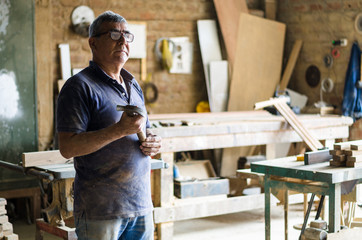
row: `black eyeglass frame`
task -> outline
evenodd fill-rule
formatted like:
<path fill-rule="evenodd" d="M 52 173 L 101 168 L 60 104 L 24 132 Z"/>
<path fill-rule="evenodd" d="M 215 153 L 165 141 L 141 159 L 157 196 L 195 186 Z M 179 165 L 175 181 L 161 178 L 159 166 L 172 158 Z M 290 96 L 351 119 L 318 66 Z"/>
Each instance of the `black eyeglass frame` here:
<path fill-rule="evenodd" d="M 134 35 L 130 32 L 126 31 L 110 30 L 105 32 L 99 33 L 93 36 L 94 37 L 98 37 L 102 35 L 110 33 L 111 40 L 118 41 L 122 38 L 120 37 L 124 37 L 127 42 L 130 43 L 134 41 Z M 113 33 L 120 34 L 118 40 L 117 37 L 114 37 Z"/>

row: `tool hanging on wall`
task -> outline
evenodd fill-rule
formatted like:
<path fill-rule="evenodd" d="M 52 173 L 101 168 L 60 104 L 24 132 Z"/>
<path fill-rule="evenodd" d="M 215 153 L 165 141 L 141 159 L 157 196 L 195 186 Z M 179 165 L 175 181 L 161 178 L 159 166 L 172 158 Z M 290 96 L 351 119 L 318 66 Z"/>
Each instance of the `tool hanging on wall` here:
<path fill-rule="evenodd" d="M 157 57 L 161 63 L 163 69 L 167 69 L 168 71 L 171 69 L 173 60 L 173 54 L 175 54 L 176 50 L 176 46 L 174 42 L 168 38 L 160 38 L 156 41 L 155 48 L 155 53 Z"/>
<path fill-rule="evenodd" d="M 71 16 L 72 23 L 74 31 L 78 34 L 84 37 L 88 37 L 88 32 L 90 25 L 93 21 L 95 17 L 94 18 L 94 13 L 92 9 L 87 6 L 82 5 L 75 8 L 72 13 Z"/>
<path fill-rule="evenodd" d="M 306 76 L 305 74 L 306 80 L 307 82 L 310 87 L 315 87 L 319 84 L 320 80 L 320 71 L 317 66 L 313 65 L 311 65 L 307 68 L 306 72 Z"/>
<path fill-rule="evenodd" d="M 148 73 L 146 79 L 142 85 L 142 88 L 144 92 L 144 96 L 146 104 L 150 104 L 156 102 L 156 101 L 158 97 L 158 90 L 155 84 L 151 82 L 152 76 L 152 74 L 150 73 Z"/>
<path fill-rule="evenodd" d="M 355 22 L 354 26 L 357 33 L 362 34 L 362 13 L 360 13 L 356 16 L 355 21 Z"/>

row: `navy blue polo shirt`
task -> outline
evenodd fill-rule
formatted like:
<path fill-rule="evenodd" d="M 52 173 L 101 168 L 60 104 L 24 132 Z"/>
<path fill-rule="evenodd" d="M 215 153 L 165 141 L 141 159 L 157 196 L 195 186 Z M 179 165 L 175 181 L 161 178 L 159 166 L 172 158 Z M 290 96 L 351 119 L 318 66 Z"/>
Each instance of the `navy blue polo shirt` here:
<path fill-rule="evenodd" d="M 150 164 L 149 157 L 143 154 L 139 148 L 140 144 L 136 133 L 117 140 L 90 154 L 74 158 L 74 163 L 76 174 L 74 188 L 74 216 L 85 214 L 90 219 L 109 219 L 135 217 L 145 215 L 151 212 L 153 208 L 151 199 L 150 176 Z M 120 70 L 128 91 L 126 93 L 120 84 L 109 76 L 95 63 L 90 60 L 90 65 L 74 76 L 67 80 L 59 95 L 57 105 L 57 116 L 56 120 L 58 132 L 74 132 L 78 133 L 98 130 L 109 126 L 119 121 L 123 113 L 116 110 L 116 106 L 130 104 L 145 108 L 142 90 L 132 75 L 124 69 Z M 150 124 L 147 119 L 147 127 Z"/>

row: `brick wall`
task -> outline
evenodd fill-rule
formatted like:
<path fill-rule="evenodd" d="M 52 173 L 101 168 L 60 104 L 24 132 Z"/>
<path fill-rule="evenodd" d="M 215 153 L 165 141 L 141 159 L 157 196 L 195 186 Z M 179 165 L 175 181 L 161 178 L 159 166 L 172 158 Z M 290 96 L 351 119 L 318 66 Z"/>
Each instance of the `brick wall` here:
<path fill-rule="evenodd" d="M 150 113 L 161 113 L 194 112 L 198 102 L 207 99 L 206 88 L 197 34 L 197 28 L 196 21 L 200 19 L 217 19 L 215 9 L 212 0 L 195 0 L 191 1 L 177 0 L 168 1 L 164 0 L 134 0 L 130 1 L 116 0 L 36 0 L 35 10 L 36 14 L 36 36 L 37 64 L 38 98 L 39 108 L 38 112 L 39 124 L 39 148 L 44 149 L 48 147 L 53 135 L 53 108 L 52 103 L 57 94 L 56 83 L 61 77 L 58 43 L 70 43 L 72 68 L 82 68 L 87 66 L 91 56 L 87 38 L 75 34 L 71 28 L 71 14 L 74 8 L 80 5 L 86 5 L 92 8 L 96 16 L 107 10 L 111 10 L 123 16 L 129 21 L 147 21 L 147 72 L 152 74 L 152 82 L 158 87 L 158 101 L 147 107 Z M 166 70 L 162 70 L 156 58 L 153 50 L 157 39 L 161 37 L 179 37 L 188 36 L 193 45 L 193 67 L 192 74 L 169 74 Z M 140 60 L 130 59 L 124 67 L 129 70 L 140 80 Z"/>
<path fill-rule="evenodd" d="M 321 73 L 321 80 L 328 77 L 332 79 L 334 83 L 334 88 L 332 92 L 323 94 L 324 100 L 329 103 L 340 107 L 343 97 L 343 92 L 346 72 L 349 60 L 351 48 L 353 41 L 357 41 L 361 42 L 362 38 L 354 29 L 354 21 L 355 17 L 362 9 L 362 2 L 357 0 L 351 1 L 333 0 L 335 1 L 315 0 L 278 0 L 278 20 L 287 24 L 287 28 L 285 52 L 285 58 L 289 56 L 293 43 L 297 39 L 302 39 L 304 43 L 290 83 L 289 87 L 309 97 L 308 104 L 312 104 L 320 100 L 320 84 L 316 87 L 310 87 L 307 83 L 305 77 L 306 69 L 312 64 L 317 66 Z M 348 38 L 348 47 L 337 47 L 340 53 L 340 58 L 334 58 L 332 69 L 328 69 L 324 64 L 323 60 L 324 56 L 331 53 L 332 47 L 332 40 L 342 39 L 340 38 Z"/>
<path fill-rule="evenodd" d="M 355 0 L 333 0 L 329 1 L 321 0 L 278 0 L 278 20 L 287 24 L 286 42 L 285 49 L 285 57 L 287 58 L 296 39 L 302 39 L 304 43 L 289 86 L 290 88 L 308 96 L 308 104 L 312 104 L 320 100 L 320 84 L 313 88 L 308 85 L 305 78 L 306 69 L 312 64 L 317 66 L 321 73 L 321 80 L 328 77 L 332 79 L 334 83 L 334 90 L 330 93 L 323 93 L 323 100 L 338 107 L 340 111 L 343 94 L 346 71 L 348 66 L 352 44 L 355 40 L 361 44 L 362 36 L 355 31 L 354 24 L 356 15 L 362 11 L 362 2 Z M 330 70 L 324 64 L 323 59 L 326 54 L 330 54 L 333 46 L 331 42 L 341 38 L 348 38 L 348 47 L 338 47 L 341 56 L 333 59 L 333 65 Z M 350 139 L 361 139 L 362 133 L 362 125 L 359 120 L 351 128 Z"/>

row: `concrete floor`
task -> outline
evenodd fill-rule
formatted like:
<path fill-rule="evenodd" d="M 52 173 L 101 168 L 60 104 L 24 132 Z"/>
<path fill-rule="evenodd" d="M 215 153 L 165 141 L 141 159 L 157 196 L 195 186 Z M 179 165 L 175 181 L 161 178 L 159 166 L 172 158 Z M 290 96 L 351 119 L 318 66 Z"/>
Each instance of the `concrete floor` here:
<path fill-rule="evenodd" d="M 175 222 L 174 227 L 174 240 L 224 240 L 244 239 L 247 240 L 264 240 L 264 209 L 258 209 L 256 210 L 248 211 L 225 215 Z M 271 215 L 272 219 L 272 239 L 280 240 L 284 238 L 284 214 L 282 206 L 272 207 Z M 303 220 L 303 208 L 302 204 L 298 204 L 289 206 L 289 239 L 298 239 L 300 231 L 293 229 L 293 224 L 301 224 Z M 14 233 L 18 234 L 20 240 L 35 240 L 35 224 L 28 225 L 25 220 L 19 219 L 14 222 Z M 59 238 L 45 233 L 44 240 L 59 240 Z M 313 211 L 311 214 L 311 218 L 315 217 Z"/>

